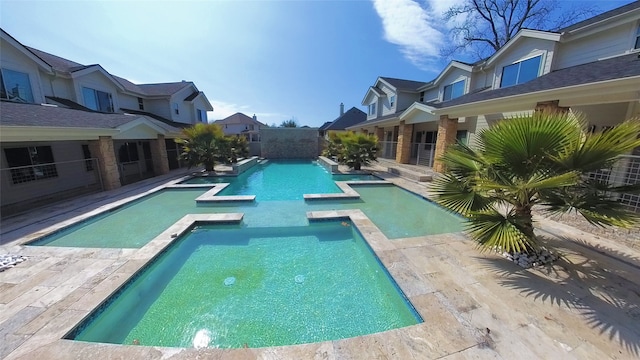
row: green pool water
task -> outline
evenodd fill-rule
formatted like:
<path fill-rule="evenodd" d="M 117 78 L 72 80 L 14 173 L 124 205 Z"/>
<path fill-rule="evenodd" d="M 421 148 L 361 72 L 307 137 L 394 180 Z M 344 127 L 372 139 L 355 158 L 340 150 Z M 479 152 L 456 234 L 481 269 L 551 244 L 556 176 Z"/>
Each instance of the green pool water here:
<path fill-rule="evenodd" d="M 361 236 L 348 222 L 331 221 L 299 226 L 243 227 L 231 225 L 199 226 L 179 240 L 127 285 L 98 312 L 94 314 L 69 337 L 76 340 L 175 347 L 215 347 L 228 348 L 288 345 L 339 339 L 388 330 L 418 323 L 421 319 L 402 295 Z"/>

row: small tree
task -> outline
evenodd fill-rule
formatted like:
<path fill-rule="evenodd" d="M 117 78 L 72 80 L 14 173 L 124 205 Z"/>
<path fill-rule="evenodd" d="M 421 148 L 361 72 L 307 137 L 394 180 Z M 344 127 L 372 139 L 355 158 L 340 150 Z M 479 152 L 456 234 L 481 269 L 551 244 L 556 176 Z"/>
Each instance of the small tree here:
<path fill-rule="evenodd" d="M 238 158 L 246 158 L 249 154 L 248 144 L 246 138 L 243 136 L 225 136 L 222 140 L 222 144 L 220 148 L 221 151 L 219 160 L 231 164 L 237 163 Z"/>
<path fill-rule="evenodd" d="M 189 167 L 198 166 L 204 166 L 206 171 L 213 171 L 217 160 L 219 159 L 224 142 L 224 134 L 222 130 L 218 125 L 199 123 L 193 126 L 182 130 L 183 138 L 175 139 L 176 143 L 182 145 L 182 152 L 179 159 L 186 161 Z"/>
<path fill-rule="evenodd" d="M 297 122 L 295 118 L 291 118 L 291 119 L 283 121 L 280 125 L 279 127 L 288 128 L 297 128 L 298 126 Z"/>
<path fill-rule="evenodd" d="M 362 165 L 369 165 L 371 161 L 377 160 L 378 145 L 377 147 L 378 140 L 376 136 L 359 133 L 345 132 L 347 133 L 339 133 L 330 136 L 328 147 L 325 153 L 333 156 L 337 156 L 339 163 L 346 165 L 355 170 L 360 170 Z"/>
<path fill-rule="evenodd" d="M 619 155 L 625 154 L 640 145 L 640 123 L 637 119 L 623 122 L 607 132 L 591 134 L 587 132 L 585 122 L 571 114 L 559 114 L 537 113 L 532 116 L 522 116 L 502 121 L 480 133 L 474 149 L 459 143 L 448 148 L 442 158 L 447 170 L 442 176 L 435 180 L 431 189 L 440 205 L 463 215 L 468 219 L 468 229 L 472 238 L 482 246 L 490 249 L 499 248 L 503 251 L 535 253 L 540 245 L 534 230 L 532 210 L 535 205 L 554 213 L 578 212 L 593 225 L 631 227 L 639 218 L 617 201 L 617 193 L 638 192 L 640 185 L 613 185 L 590 178 L 587 173 L 612 166 Z"/>

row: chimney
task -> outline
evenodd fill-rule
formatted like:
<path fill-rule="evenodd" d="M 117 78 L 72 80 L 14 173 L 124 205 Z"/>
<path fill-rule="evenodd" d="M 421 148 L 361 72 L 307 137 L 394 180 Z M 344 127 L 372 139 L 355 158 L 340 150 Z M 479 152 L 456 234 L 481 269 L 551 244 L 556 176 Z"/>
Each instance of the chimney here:
<path fill-rule="evenodd" d="M 340 115 L 341 117 L 344 113 L 344 105 L 342 102 L 340 105 Z"/>
<path fill-rule="evenodd" d="M 254 113 L 253 116 L 254 117 L 252 117 L 254 121 L 257 121 L 257 117 Z"/>

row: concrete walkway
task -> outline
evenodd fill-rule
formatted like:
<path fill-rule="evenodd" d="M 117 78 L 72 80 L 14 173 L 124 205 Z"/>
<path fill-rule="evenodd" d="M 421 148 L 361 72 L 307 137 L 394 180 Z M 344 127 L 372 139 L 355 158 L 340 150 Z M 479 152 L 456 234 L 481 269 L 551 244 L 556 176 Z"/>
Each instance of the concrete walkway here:
<path fill-rule="evenodd" d="M 138 345 L 116 345 L 78 342 L 60 339 L 167 244 L 167 231 L 142 249 L 93 249 L 20 246 L 20 242 L 34 233 L 88 211 L 97 211 L 114 199 L 121 200 L 140 192 L 148 191 L 183 173 L 176 172 L 162 178 L 155 178 L 106 193 L 96 194 L 37 210 L 30 214 L 2 220 L 0 252 L 28 256 L 28 260 L 0 274 L 0 358 L 14 359 L 159 358 L 183 359 L 202 358 L 225 359 L 469 359 L 627 359 L 640 357 L 640 253 L 549 220 L 540 220 L 540 232 L 550 244 L 560 249 L 565 256 L 552 267 L 527 271 L 495 255 L 479 252 L 471 241 L 462 233 L 389 240 L 362 214 L 349 214 L 383 263 L 423 318 L 424 323 L 400 329 L 348 339 L 294 346 L 240 349 L 200 349 L 166 348 Z M 426 197 L 427 186 L 381 172 L 379 176 Z"/>

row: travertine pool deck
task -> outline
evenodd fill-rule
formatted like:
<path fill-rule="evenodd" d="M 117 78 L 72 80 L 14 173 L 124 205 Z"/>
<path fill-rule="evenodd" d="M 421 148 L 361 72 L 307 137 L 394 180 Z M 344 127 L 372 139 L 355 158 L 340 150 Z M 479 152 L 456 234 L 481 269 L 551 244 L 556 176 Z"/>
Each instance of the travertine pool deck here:
<path fill-rule="evenodd" d="M 15 359 L 76 359 L 98 358 L 146 359 L 157 358 L 186 359 L 200 358 L 215 359 L 468 359 L 627 359 L 640 357 L 640 254 L 628 248 L 552 221 L 540 219 L 540 234 L 563 252 L 564 258 L 551 268 L 525 270 L 495 255 L 479 252 L 463 233 L 388 240 L 360 210 L 309 212 L 308 218 L 349 217 L 365 238 L 423 318 L 424 323 L 404 328 L 353 338 L 302 345 L 265 348 L 233 349 L 191 349 L 88 343 L 60 339 L 76 324 L 194 221 L 240 221 L 242 214 L 188 215 L 141 249 L 94 249 L 21 246 L 21 243 L 55 224 L 62 223 L 79 214 L 98 212 L 112 200 L 123 201 L 125 197 L 151 190 L 180 174 L 173 173 L 166 177 L 131 185 L 118 190 L 94 195 L 35 211 L 31 214 L 2 220 L 0 252 L 28 256 L 28 260 L 0 274 L 0 358 Z M 381 173 L 385 179 L 427 197 L 426 185 Z"/>

